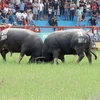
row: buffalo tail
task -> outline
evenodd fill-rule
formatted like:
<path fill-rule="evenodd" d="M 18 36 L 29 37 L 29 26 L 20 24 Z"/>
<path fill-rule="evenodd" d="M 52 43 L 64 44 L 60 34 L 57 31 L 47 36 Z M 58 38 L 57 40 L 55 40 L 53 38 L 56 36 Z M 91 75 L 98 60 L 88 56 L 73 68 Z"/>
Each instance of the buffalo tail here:
<path fill-rule="evenodd" d="M 94 52 L 90 51 L 94 56 L 96 61 L 97 57 L 96 54 Z"/>

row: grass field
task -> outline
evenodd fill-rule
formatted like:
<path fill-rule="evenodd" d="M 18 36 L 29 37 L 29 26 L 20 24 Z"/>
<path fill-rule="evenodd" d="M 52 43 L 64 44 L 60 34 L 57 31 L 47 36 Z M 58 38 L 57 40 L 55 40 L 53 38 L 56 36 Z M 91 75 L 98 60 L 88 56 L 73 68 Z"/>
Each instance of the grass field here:
<path fill-rule="evenodd" d="M 58 65 L 55 65 L 49 63 L 47 64 L 27 64 L 28 60 L 28 57 L 24 57 L 24 58 L 20 64 L 17 63 L 19 54 L 13 54 L 13 56 L 11 58 L 9 53 L 7 56 L 7 62 L 4 62 L 0 56 L 0 100 L 100 100 L 100 51 L 96 51 L 95 53 L 96 53 L 98 57 L 97 61 L 96 59 L 95 61 L 93 56 L 93 61 L 92 65 L 89 65 L 86 57 L 82 60 L 80 64 L 76 64 L 77 56 L 66 56 L 66 61 L 63 65 L 60 60 Z"/>

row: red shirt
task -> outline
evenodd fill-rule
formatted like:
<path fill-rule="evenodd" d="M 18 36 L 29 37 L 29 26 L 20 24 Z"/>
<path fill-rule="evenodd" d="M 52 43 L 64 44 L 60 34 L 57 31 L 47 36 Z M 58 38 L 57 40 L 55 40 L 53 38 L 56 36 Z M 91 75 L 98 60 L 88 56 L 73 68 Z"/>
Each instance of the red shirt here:
<path fill-rule="evenodd" d="M 96 4 L 94 3 L 92 4 L 91 5 L 91 10 L 97 9 L 98 8 Z"/>
<path fill-rule="evenodd" d="M 28 10 L 29 9 L 32 9 L 32 3 L 31 2 L 27 2 L 26 6 Z"/>

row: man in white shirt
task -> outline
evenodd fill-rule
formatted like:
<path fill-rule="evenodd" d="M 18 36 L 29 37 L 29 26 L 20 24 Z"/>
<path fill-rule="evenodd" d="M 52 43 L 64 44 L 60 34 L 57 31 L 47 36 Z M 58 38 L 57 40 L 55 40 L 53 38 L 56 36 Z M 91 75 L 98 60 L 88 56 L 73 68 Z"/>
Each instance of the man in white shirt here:
<path fill-rule="evenodd" d="M 25 20 L 27 18 L 27 14 L 25 10 L 22 14 L 21 12 L 21 17 L 22 15 Z"/>
<path fill-rule="evenodd" d="M 17 21 L 19 25 L 21 20 L 21 15 L 22 15 L 20 11 L 17 11 L 15 15 L 16 15 Z"/>
<path fill-rule="evenodd" d="M 79 1 L 81 0 L 77 0 L 77 5 L 79 8 Z M 84 0 L 82 1 L 86 2 L 86 0 Z"/>
<path fill-rule="evenodd" d="M 70 8 L 70 20 L 73 21 L 74 19 L 74 17 L 76 6 L 73 1 L 72 3 L 71 1 Z"/>
<path fill-rule="evenodd" d="M 39 16 L 41 20 L 43 19 L 43 15 L 44 5 L 42 1 L 40 1 L 39 6 Z"/>

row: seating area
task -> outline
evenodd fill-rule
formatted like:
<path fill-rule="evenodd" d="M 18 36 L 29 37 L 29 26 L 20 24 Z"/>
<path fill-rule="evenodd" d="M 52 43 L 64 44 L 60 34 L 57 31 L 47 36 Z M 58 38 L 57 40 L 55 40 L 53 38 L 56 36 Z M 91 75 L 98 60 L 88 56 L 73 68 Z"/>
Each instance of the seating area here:
<path fill-rule="evenodd" d="M 74 20 L 75 21 L 68 21 L 70 20 L 66 21 L 62 19 L 64 18 L 61 17 L 58 17 L 58 21 L 56 22 L 58 22 L 58 26 L 76 26 L 76 21 L 77 19 L 75 15 Z M 49 26 L 48 21 L 46 20 L 41 20 L 43 21 L 40 20 L 36 20 L 38 21 L 34 21 L 34 24 L 37 26 Z M 85 21 L 81 21 L 80 26 L 90 26 L 88 22 L 88 21 L 90 17 L 91 16 L 87 16 Z M 41 28 L 41 32 L 50 32 L 54 30 L 51 28 Z M 97 26 L 100 26 L 100 20 L 98 20 L 98 22 Z"/>

